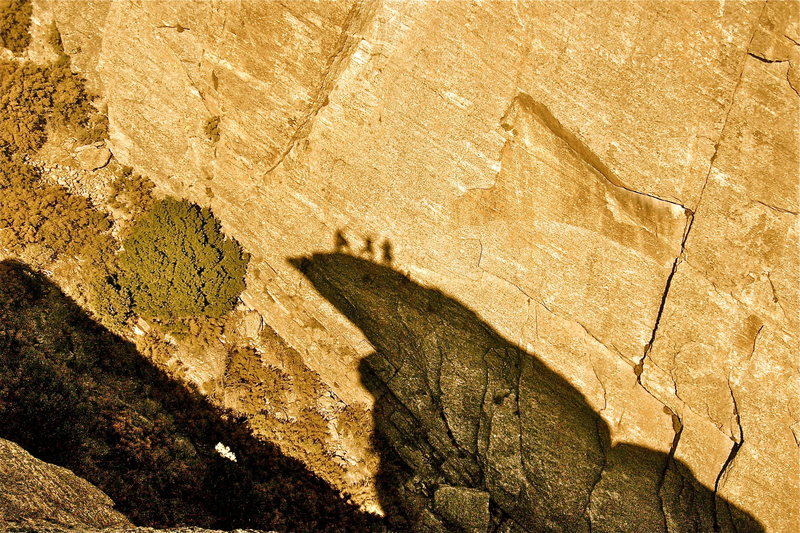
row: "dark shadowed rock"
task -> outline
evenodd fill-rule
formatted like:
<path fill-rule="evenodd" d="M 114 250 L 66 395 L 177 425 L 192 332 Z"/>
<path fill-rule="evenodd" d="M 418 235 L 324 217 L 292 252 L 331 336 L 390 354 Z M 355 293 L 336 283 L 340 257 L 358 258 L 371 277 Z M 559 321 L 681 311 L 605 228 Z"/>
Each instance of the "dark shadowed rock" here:
<path fill-rule="evenodd" d="M 759 523 L 697 481 L 690 471 L 671 455 L 625 443 L 612 443 L 609 427 L 577 390 L 533 355 L 506 340 L 460 302 L 438 290 L 421 286 L 392 268 L 336 252 L 291 261 L 335 307 L 362 330 L 376 350 L 361 361 L 362 380 L 375 397 L 374 422 L 382 447 L 381 504 L 413 530 L 432 512 L 452 526 L 475 532 L 486 511 L 489 531 L 694 533 L 700 531 L 763 532 Z"/>

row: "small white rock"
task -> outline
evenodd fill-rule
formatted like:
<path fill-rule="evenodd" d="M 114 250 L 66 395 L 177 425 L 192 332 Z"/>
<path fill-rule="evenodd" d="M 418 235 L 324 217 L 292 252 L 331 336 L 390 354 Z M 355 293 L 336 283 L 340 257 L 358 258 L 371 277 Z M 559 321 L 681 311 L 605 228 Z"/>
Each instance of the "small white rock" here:
<path fill-rule="evenodd" d="M 237 459 L 233 451 L 227 446 L 220 442 L 219 441 L 215 447 L 215 451 L 222 457 L 234 462 L 237 462 Z"/>

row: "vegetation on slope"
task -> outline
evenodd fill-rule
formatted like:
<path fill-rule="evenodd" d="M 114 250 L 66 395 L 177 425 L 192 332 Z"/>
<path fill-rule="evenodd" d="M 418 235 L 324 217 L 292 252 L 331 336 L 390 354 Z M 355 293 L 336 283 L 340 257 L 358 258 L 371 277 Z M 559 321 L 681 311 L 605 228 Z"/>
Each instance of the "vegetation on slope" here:
<path fill-rule="evenodd" d="M 10 49 L 13 53 L 21 53 L 30 43 L 31 37 L 28 31 L 31 22 L 32 8 L 31 0 L 0 0 L 0 46 Z"/>
<path fill-rule="evenodd" d="M 219 528 L 249 527 L 298 531 L 368 531 L 377 528 L 375 518 L 361 513 L 296 461 L 282 456 L 276 447 L 253 439 L 242 420 L 233 419 L 214 409 L 199 395 L 170 380 L 139 355 L 133 346 L 90 320 L 73 302 L 43 277 L 17 262 L 0 262 L 0 436 L 19 443 L 37 457 L 69 468 L 110 495 L 122 511 L 137 524 L 167 526 L 186 524 Z M 232 448 L 236 462 L 223 458 L 215 449 L 219 441 Z"/>
<path fill-rule="evenodd" d="M 68 56 L 62 56 L 58 60 L 47 65 L 40 65 L 26 61 L 0 61 L 0 151 L 7 156 L 14 154 L 31 153 L 41 148 L 47 138 L 47 127 L 67 129 L 83 142 L 92 142 L 107 137 L 107 120 L 91 104 L 92 98 L 86 90 L 82 78 L 71 71 Z"/>
<path fill-rule="evenodd" d="M 40 65 L 26 61 L 0 61 L 0 196 L 0 245 L 13 253 L 35 249 L 40 261 L 51 261 L 63 254 L 76 255 L 85 253 L 91 256 L 109 251 L 111 241 L 106 231 L 110 229 L 110 221 L 83 197 L 69 194 L 63 187 L 43 181 L 39 171 L 26 163 L 26 158 L 40 149 L 47 139 L 49 130 L 64 130 L 87 142 L 106 137 L 106 120 L 91 104 L 91 97 L 85 90 L 82 78 L 71 71 L 68 58 L 62 55 L 59 60 L 48 65 Z M 3 4 L 2 21 L 17 20 L 7 9 L 12 4 Z"/>
<path fill-rule="evenodd" d="M 129 331 L 137 313 L 153 318 L 151 332 L 137 341 L 153 361 L 175 360 L 177 350 L 200 353 L 217 346 L 229 314 L 215 319 L 234 306 L 242 287 L 247 258 L 236 241 L 225 238 L 211 212 L 178 200 L 155 201 L 151 181 L 114 162 L 101 172 L 118 172 L 102 196 L 106 213 L 83 196 L 54 183 L 51 172 L 40 165 L 53 153 L 67 157 L 61 142 L 74 138 L 83 144 L 107 138 L 107 118 L 96 109 L 81 77 L 72 72 L 57 28 L 52 24 L 45 38 L 60 59 L 43 66 L 22 59 L 0 60 L 0 251 L 54 272 L 55 279 L 68 280 L 70 290 L 103 324 L 118 332 Z M 144 452 L 128 450 L 135 437 L 93 437 L 90 420 L 112 416 L 96 407 L 104 394 L 127 385 L 111 380 L 98 389 L 86 379 L 115 366 L 118 354 L 101 343 L 82 352 L 54 354 L 48 350 L 31 357 L 0 355 L 0 427 L 7 421 L 9 433 L 34 444 L 30 451 L 82 471 L 107 488 L 118 482 L 137 492 L 124 496 L 126 510 L 144 524 L 191 523 L 189 497 L 172 501 L 185 509 L 177 512 L 162 494 L 156 498 L 145 488 L 159 471 L 168 479 L 162 491 L 175 491 L 170 465 L 146 466 L 130 461 L 129 470 L 122 472 L 109 457 L 122 457 L 129 452 L 144 458 Z M 232 369 L 222 381 L 218 402 L 235 407 L 268 440 L 279 443 L 283 452 L 300 459 L 337 488 L 355 494 L 369 489 L 353 483 L 330 439 L 331 416 L 337 421 L 337 433 L 361 441 L 368 439 L 368 411 L 341 404 L 332 415 L 327 389 L 296 353 L 281 345 L 274 331 L 265 346 L 275 366 L 260 363 L 265 354 L 250 348 L 251 338 L 234 341 L 227 330 Z M 168 456 L 181 457 L 180 448 L 157 440 L 175 429 L 153 418 L 143 431 L 139 408 L 127 421 L 115 420 L 123 432 L 137 435 Z M 206 123 L 206 133 L 213 142 L 219 139 L 219 118 L 214 116 Z M 29 331 L 15 330 L 22 342 L 42 325 L 28 321 Z M 26 10 L 29 2 L 0 2 L 0 7 Z M 227 511 L 221 510 L 205 522 L 224 521 Z M 18 48 L 21 52 L 30 40 L 25 30 Z M 0 323 L 0 352 L 8 324 Z M 177 347 L 163 342 L 166 332 L 179 343 Z M 180 363 L 169 367 L 176 377 L 184 370 Z M 306 512 L 316 496 L 306 494 Z M 246 370 L 237 361 L 257 362 Z M 247 432 L 243 422 L 230 431 Z M 55 339 L 54 324 L 44 337 Z M 151 509 L 141 507 L 152 496 Z M 153 392 L 143 384 L 145 397 Z M 189 475 L 186 483 L 199 483 Z M 37 391 L 37 381 L 47 385 Z"/>
<path fill-rule="evenodd" d="M 135 311 L 142 316 L 161 319 L 170 319 L 197 316 L 220 317 L 235 306 L 238 297 L 244 288 L 244 277 L 249 258 L 237 241 L 224 235 L 219 223 L 210 210 L 185 201 L 166 198 L 155 203 L 149 211 L 136 222 L 130 234 L 123 242 L 123 251 L 120 257 L 121 283 L 132 295 Z"/>
<path fill-rule="evenodd" d="M 50 184 L 43 180 L 36 169 L 27 164 L 0 154 L 0 245 L 12 252 L 18 252 L 35 247 L 40 250 L 39 260 L 50 260 L 65 253 L 95 257 L 100 253 L 109 253 L 113 242 L 107 232 L 111 225 L 105 214 L 95 209 L 85 197 L 70 194 L 61 186 Z"/>

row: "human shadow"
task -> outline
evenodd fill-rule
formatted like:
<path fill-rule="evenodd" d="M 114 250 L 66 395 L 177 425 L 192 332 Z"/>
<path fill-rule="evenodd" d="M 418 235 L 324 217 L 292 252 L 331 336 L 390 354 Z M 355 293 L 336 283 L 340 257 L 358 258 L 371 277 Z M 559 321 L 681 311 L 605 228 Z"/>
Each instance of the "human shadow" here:
<path fill-rule="evenodd" d="M 277 447 L 252 437 L 244 420 L 214 408 L 202 395 L 168 378 L 126 341 L 97 324 L 47 278 L 19 262 L 4 261 L 0 263 L 0 437 L 19 443 L 36 457 L 68 468 L 110 495 L 122 512 L 137 525 L 166 527 L 187 525 L 221 529 L 250 528 L 286 531 L 363 531 L 384 529 L 379 518 L 362 512 L 298 462 L 281 454 Z M 233 462 L 214 449 L 220 441 L 236 455 Z"/>
<path fill-rule="evenodd" d="M 359 364 L 363 383 L 375 397 L 374 424 L 381 465 L 379 477 L 381 503 L 395 529 L 412 531 L 695 532 L 728 531 L 740 533 L 764 531 L 755 519 L 700 484 L 684 464 L 666 454 L 629 444 L 611 444 L 608 426 L 575 388 L 535 357 L 500 336 L 471 310 L 439 290 L 424 287 L 390 267 L 340 252 L 290 259 L 322 295 L 363 332 L 376 350 Z"/>

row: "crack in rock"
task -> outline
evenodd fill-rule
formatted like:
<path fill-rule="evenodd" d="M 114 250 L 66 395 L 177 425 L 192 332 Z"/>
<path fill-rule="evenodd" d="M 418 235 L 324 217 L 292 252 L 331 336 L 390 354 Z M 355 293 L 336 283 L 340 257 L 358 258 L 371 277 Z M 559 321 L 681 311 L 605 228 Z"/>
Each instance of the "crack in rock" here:
<path fill-rule="evenodd" d="M 665 405 L 664 409 L 666 414 L 667 410 L 671 415 L 673 431 L 675 432 L 673 440 L 658 481 L 656 485 L 656 493 L 659 501 L 660 509 L 663 519 L 664 531 L 669 532 L 669 526 L 662 491 L 666 478 L 666 476 L 673 461 L 684 428 L 682 420 L 672 409 Z"/>
<path fill-rule="evenodd" d="M 375 10 L 375 2 L 368 1 L 355 3 L 345 19 L 340 37 L 335 51 L 328 60 L 321 82 L 305 116 L 300 119 L 299 123 L 287 145 L 277 158 L 263 174 L 265 176 L 269 174 L 279 166 L 292 151 L 297 144 L 308 135 L 315 117 L 319 114 L 320 110 L 328 104 L 330 94 L 333 90 L 339 77 L 346 69 L 359 41 L 358 34 L 373 17 Z"/>
<path fill-rule="evenodd" d="M 718 506 L 720 504 L 718 495 L 720 486 L 724 481 L 736 457 L 744 444 L 744 433 L 736 399 L 729 379 L 728 386 L 733 405 L 733 413 L 738 429 L 738 438 L 732 437 L 733 443 L 729 454 L 715 480 L 713 493 L 714 497 L 713 516 L 714 532 L 720 531 Z"/>
<path fill-rule="evenodd" d="M 772 64 L 773 63 L 787 63 L 790 61 L 787 59 L 780 60 L 774 59 L 770 59 L 758 54 L 748 51 L 748 56 L 752 57 L 764 63 Z"/>
<path fill-rule="evenodd" d="M 526 93 L 520 92 L 501 121 L 501 127 L 505 130 L 513 129 L 510 119 L 516 106 L 514 104 L 518 102 L 533 113 L 554 135 L 560 139 L 582 160 L 613 186 L 623 189 L 629 192 L 678 206 L 685 209 L 685 206 L 678 202 L 666 199 L 650 193 L 636 190 L 623 183 L 621 179 L 613 173 L 588 146 L 575 135 L 566 129 L 544 104 L 535 100 Z"/>

